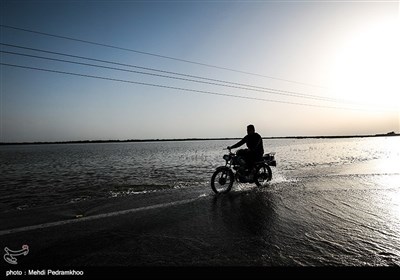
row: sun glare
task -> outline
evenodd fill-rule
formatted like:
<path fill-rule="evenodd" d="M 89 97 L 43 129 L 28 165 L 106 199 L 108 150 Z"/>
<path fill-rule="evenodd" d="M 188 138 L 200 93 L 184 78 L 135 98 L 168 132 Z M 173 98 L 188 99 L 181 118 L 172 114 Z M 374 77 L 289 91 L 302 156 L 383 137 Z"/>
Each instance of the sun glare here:
<path fill-rule="evenodd" d="M 400 20 L 393 20 L 384 22 L 374 23 L 367 27 L 363 31 L 356 34 L 342 46 L 341 50 L 337 52 L 334 63 L 335 67 L 334 72 L 334 88 L 336 96 L 356 103 L 369 104 L 381 107 L 387 107 L 400 110 Z"/>

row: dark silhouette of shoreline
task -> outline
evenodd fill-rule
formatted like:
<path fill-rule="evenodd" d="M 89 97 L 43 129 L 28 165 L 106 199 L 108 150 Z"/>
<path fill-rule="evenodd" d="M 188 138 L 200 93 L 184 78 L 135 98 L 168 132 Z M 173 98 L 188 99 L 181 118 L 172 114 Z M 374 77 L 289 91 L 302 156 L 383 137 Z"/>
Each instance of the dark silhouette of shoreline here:
<path fill-rule="evenodd" d="M 138 139 L 116 140 L 87 140 L 65 141 L 59 141 L 29 142 L 0 142 L 0 145 L 30 145 L 53 144 L 79 144 L 102 143 L 117 143 L 140 142 L 161 142 L 194 141 L 202 141 L 225 140 L 237 140 L 242 138 L 178 138 L 176 139 Z M 390 132 L 385 134 L 363 135 L 354 135 L 332 136 L 287 136 L 267 137 L 263 137 L 263 139 L 326 139 L 354 138 L 384 137 L 393 136 L 400 136 L 400 133 Z"/>

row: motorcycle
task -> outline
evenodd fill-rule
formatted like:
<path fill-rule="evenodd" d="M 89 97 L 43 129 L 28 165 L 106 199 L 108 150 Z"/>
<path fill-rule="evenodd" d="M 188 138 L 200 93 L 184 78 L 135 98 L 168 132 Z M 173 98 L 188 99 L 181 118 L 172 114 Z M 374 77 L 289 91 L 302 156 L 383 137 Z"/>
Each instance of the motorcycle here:
<path fill-rule="evenodd" d="M 217 194 L 223 193 L 224 194 L 228 193 L 232 188 L 234 181 L 242 183 L 254 183 L 258 186 L 265 186 L 272 178 L 272 171 L 270 166 L 276 166 L 275 152 L 264 154 L 262 160 L 256 162 L 252 169 L 246 168 L 246 163 L 240 155 L 240 149 L 234 154 L 229 148 L 229 153 L 224 155 L 223 158 L 226 162 L 226 165 L 217 167 L 211 178 L 211 189 Z"/>

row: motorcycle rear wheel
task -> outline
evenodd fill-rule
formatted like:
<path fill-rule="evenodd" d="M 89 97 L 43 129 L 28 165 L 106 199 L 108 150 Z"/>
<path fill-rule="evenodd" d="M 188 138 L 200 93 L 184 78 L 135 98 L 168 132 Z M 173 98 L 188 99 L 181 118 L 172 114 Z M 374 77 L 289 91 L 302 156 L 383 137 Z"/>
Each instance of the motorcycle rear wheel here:
<path fill-rule="evenodd" d="M 213 174 L 211 178 L 211 187 L 213 191 L 217 194 L 223 194 L 228 193 L 231 189 L 233 185 L 234 179 L 234 175 L 232 171 L 227 167 L 219 167 Z"/>
<path fill-rule="evenodd" d="M 255 182 L 257 186 L 262 187 L 267 185 L 268 183 L 272 178 L 272 173 L 271 169 L 268 165 L 264 164 L 257 168 L 255 176 Z"/>

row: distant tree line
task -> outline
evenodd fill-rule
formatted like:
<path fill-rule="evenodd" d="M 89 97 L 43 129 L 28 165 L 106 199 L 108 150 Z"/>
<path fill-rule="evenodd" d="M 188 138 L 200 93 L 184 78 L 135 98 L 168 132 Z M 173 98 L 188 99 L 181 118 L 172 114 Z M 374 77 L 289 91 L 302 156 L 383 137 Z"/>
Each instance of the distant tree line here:
<path fill-rule="evenodd" d="M 47 141 L 43 142 L 0 142 L 0 145 L 27 145 L 56 144 L 77 144 L 100 143 L 117 143 L 140 142 L 166 142 L 189 141 L 194 141 L 227 140 L 236 140 L 241 138 L 178 138 L 176 139 L 138 139 L 116 140 L 87 140 L 65 141 L 57 141 L 51 142 Z M 356 135 L 334 136 L 290 136 L 280 137 L 282 136 L 274 137 L 263 137 L 263 139 L 324 139 L 347 138 L 356 138 L 377 137 L 400 136 L 400 134 L 393 131 L 385 134 L 365 135 Z"/>

